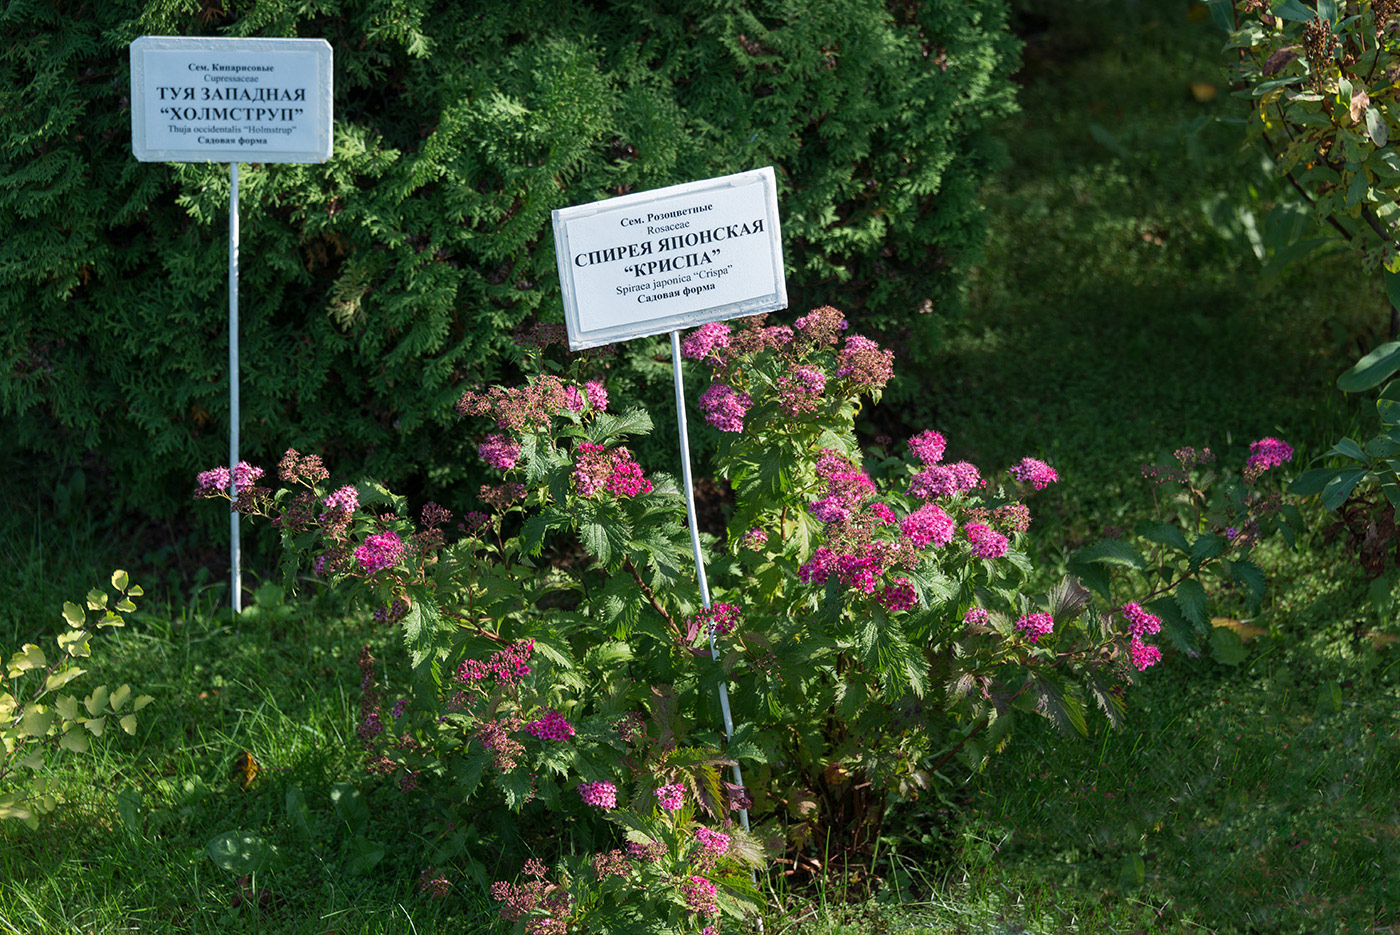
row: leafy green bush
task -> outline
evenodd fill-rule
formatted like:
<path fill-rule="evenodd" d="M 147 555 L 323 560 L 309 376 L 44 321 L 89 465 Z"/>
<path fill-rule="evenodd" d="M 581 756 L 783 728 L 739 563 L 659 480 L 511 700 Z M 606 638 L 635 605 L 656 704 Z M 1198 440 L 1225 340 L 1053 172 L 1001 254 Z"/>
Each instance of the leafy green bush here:
<path fill-rule="evenodd" d="M 168 0 L 116 0 L 61 12 L 41 2 L 11 3 L 0 16 L 0 137 L 7 183 L 0 188 L 0 402 L 10 444 L 70 462 L 98 450 L 126 503 L 166 512 L 178 504 L 189 468 L 223 450 L 226 421 L 226 166 L 136 164 L 129 149 L 128 44 L 141 34 L 324 37 L 335 53 L 335 156 L 325 165 L 255 165 L 241 172 L 243 447 L 264 460 L 288 442 L 360 465 L 381 478 L 442 486 L 467 477 L 465 442 L 446 428 L 461 386 L 513 377 L 506 346 L 521 325 L 561 320 L 548 217 L 561 206 L 769 164 L 778 168 L 793 298 L 811 304 L 842 297 L 873 331 L 898 331 L 913 349 L 928 351 L 939 314 L 956 306 L 957 270 L 977 249 L 982 223 L 975 193 L 1001 152 L 984 125 L 1013 106 L 1008 75 L 1018 56 L 1000 0 L 812 0 L 800 3 L 576 4 L 245 0 L 197 7 Z M 645 341 L 613 368 L 615 390 L 637 399 L 658 377 Z"/>
<path fill-rule="evenodd" d="M 239 509 L 271 518 L 286 543 L 289 581 L 305 566 L 401 632 L 408 658 L 385 672 L 362 655 L 360 736 L 370 769 L 403 788 L 431 791 L 435 867 L 460 855 L 465 838 L 452 829 L 484 826 L 508 809 L 521 815 L 514 835 L 530 840 L 536 822 L 577 842 L 557 882 L 499 883 L 505 917 L 606 930 L 637 913 L 690 932 L 719 910 L 741 915 L 755 897 L 744 870 L 767 840 L 784 840 L 794 855 L 815 840 L 858 849 L 877 839 L 888 802 L 916 797 L 980 766 L 1009 740 L 1014 722 L 1037 714 L 1080 733 L 1094 704 L 1116 724 L 1126 709 L 1122 690 L 1161 657 L 1155 633 L 1194 653 L 1208 622 L 1205 581 L 1262 593 L 1262 575 L 1246 558 L 1255 542 L 1284 528 L 1278 502 L 1240 484 L 1209 487 L 1199 468 L 1211 455 L 1182 448 L 1180 466 L 1162 469 L 1164 509 L 1129 541 L 1106 540 L 1076 558 L 1077 575 L 1043 595 L 1029 593 L 1032 567 L 1023 547 L 1031 513 L 1022 499 L 1059 479 L 1051 466 L 1030 457 L 992 477 L 967 462 L 944 463 L 945 439 L 929 429 L 908 440 L 912 461 L 886 449 L 860 449 L 852 429 L 859 409 L 879 397 L 893 373 L 893 357 L 826 306 L 786 326 L 709 324 L 687 337 L 682 352 L 713 370 L 697 406 L 723 435 L 718 472 L 737 495 L 725 545 L 708 547 L 717 602 L 697 592 L 683 523 L 684 499 L 673 478 L 645 471 L 625 444 L 653 427 L 641 409 L 614 413 L 604 385 L 537 366 L 526 384 L 467 392 L 457 407 L 466 416 L 489 419 L 477 451 L 504 481 L 480 490 L 489 511 L 455 515 L 430 502 L 415 522 L 405 499 L 372 482 L 333 485 L 321 459 L 288 450 L 279 464 L 280 489 L 258 485 L 262 470 L 243 464 Z M 1250 482 L 1292 453 L 1270 438 L 1267 454 L 1245 472 Z M 227 497 L 227 467 L 198 477 L 205 497 Z M 703 840 L 718 827 L 735 849 L 705 858 Z M 757 839 L 732 827 L 732 811 L 758 818 Z M 714 696 L 731 684 L 732 729 Z M 721 769 L 738 760 L 748 775 L 728 784 Z"/>
<path fill-rule="evenodd" d="M 0 690 L 0 820 L 18 820 L 32 829 L 60 804 L 58 796 L 51 790 L 44 770 L 56 752 L 86 753 L 90 748 L 90 737 L 102 737 L 111 720 L 128 734 L 136 733 L 136 713 L 153 699 L 146 694 L 132 699 L 132 687 L 125 683 L 115 689 L 99 684 L 84 699 L 63 691 L 87 673 L 77 661 L 91 656 L 91 640 L 101 629 L 125 626 L 125 616 L 136 609 L 132 598 L 144 593 L 138 585 L 130 584 L 126 571 L 117 570 L 110 577 L 119 599 L 109 607 L 109 594 L 95 588 L 88 592 L 85 608 L 66 601 L 61 614 L 68 628 L 55 638 L 59 651 L 51 662 L 40 646 L 29 642 L 7 657 L 5 689 Z"/>

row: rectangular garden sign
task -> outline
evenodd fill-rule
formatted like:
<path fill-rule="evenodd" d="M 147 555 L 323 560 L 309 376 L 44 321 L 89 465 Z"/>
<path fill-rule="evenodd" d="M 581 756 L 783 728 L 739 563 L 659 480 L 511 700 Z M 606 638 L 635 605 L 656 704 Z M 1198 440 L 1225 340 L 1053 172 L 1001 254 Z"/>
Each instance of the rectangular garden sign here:
<path fill-rule="evenodd" d="M 556 253 L 570 347 L 576 350 L 787 307 L 774 171 L 767 168 L 683 184 L 553 211 Z"/>
<path fill-rule="evenodd" d="M 143 36 L 130 45 L 131 75 L 132 145 L 136 160 L 153 162 L 316 163 L 328 161 L 332 150 L 332 49 L 325 40 Z"/>

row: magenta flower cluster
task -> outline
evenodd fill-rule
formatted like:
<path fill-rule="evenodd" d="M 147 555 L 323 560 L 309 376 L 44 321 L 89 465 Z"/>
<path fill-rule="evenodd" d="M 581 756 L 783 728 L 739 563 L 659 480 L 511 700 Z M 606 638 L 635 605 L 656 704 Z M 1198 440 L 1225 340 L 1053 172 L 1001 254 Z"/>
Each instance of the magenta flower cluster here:
<path fill-rule="evenodd" d="M 556 711 L 550 711 L 543 716 L 527 723 L 524 728 L 528 733 L 542 740 L 560 741 L 565 740 L 574 735 L 575 731 L 563 716 Z"/>
<path fill-rule="evenodd" d="M 658 787 L 655 792 L 659 805 L 669 811 L 675 811 L 682 807 L 684 799 L 684 792 L 683 787 L 679 782 Z"/>
<path fill-rule="evenodd" d="M 493 653 L 485 663 L 474 659 L 466 659 L 454 674 L 457 680 L 469 684 L 491 679 L 499 686 L 509 687 L 518 685 L 531 670 L 528 663 L 533 653 L 534 640 L 520 640 L 503 649 Z"/>
<path fill-rule="evenodd" d="M 964 527 L 964 532 L 971 546 L 972 553 L 975 557 L 983 559 L 992 559 L 1004 557 L 1009 549 L 1009 541 L 1005 536 L 986 525 L 981 523 L 967 523 Z"/>
<path fill-rule="evenodd" d="M 197 474 L 197 485 L 201 492 L 220 492 L 229 490 L 231 477 L 228 467 L 220 466 Z M 236 484 L 237 489 L 242 490 L 251 485 L 257 480 L 264 476 L 264 470 L 245 461 L 239 461 L 232 472 L 232 479 Z"/>
<path fill-rule="evenodd" d="M 989 613 L 984 607 L 974 606 L 968 609 L 964 615 L 964 624 L 971 626 L 984 626 L 988 624 L 989 620 Z"/>
<path fill-rule="evenodd" d="M 724 854 L 728 848 L 731 840 L 730 835 L 701 826 L 695 829 L 694 836 L 700 844 L 703 851 L 712 856 L 718 856 Z"/>
<path fill-rule="evenodd" d="M 501 434 L 489 434 L 478 448 L 478 454 L 488 465 L 498 470 L 507 471 L 514 467 L 520 455 L 520 446 L 511 442 Z"/>
<path fill-rule="evenodd" d="M 733 433 L 743 432 L 743 419 L 754 403 L 748 395 L 722 383 L 713 383 L 699 398 L 699 405 L 708 423 L 721 431 Z"/>
<path fill-rule="evenodd" d="M 940 433 L 932 430 L 927 430 L 912 437 L 908 441 L 908 446 L 918 460 L 925 465 L 932 465 L 940 462 L 946 449 L 946 441 Z"/>
<path fill-rule="evenodd" d="M 1031 643 L 1036 643 L 1041 636 L 1046 636 L 1053 632 L 1054 626 L 1054 620 L 1051 614 L 1043 612 L 1039 612 L 1023 616 L 1016 621 L 1015 629 L 1025 633 Z"/>
<path fill-rule="evenodd" d="M 621 497 L 632 497 L 652 490 L 653 486 L 626 448 L 619 447 L 610 451 L 600 444 L 588 442 L 580 442 L 577 447 L 577 454 L 573 474 L 577 493 L 583 497 L 592 497 L 600 491 L 605 490 Z"/>
<path fill-rule="evenodd" d="M 1253 481 L 1268 470 L 1292 460 L 1293 448 L 1287 443 L 1272 437 L 1266 437 L 1250 444 L 1250 453 L 1243 472 L 1246 480 Z"/>
<path fill-rule="evenodd" d="M 1145 610 L 1136 602 L 1128 602 L 1120 610 L 1127 621 L 1131 640 L 1129 650 L 1132 664 L 1141 671 L 1154 665 L 1161 660 L 1161 652 L 1159 648 L 1143 642 L 1142 637 L 1159 633 L 1161 629 L 1161 619 Z"/>
<path fill-rule="evenodd" d="M 768 542 L 768 535 L 762 528 L 754 527 L 741 537 L 741 543 L 743 547 L 756 551 L 760 550 Z"/>
<path fill-rule="evenodd" d="M 740 620 L 740 610 L 737 606 L 722 602 L 716 602 L 708 609 L 703 609 L 694 616 L 697 632 L 700 626 L 706 627 L 709 633 L 716 636 L 723 636 L 732 632 L 737 626 Z"/>
<path fill-rule="evenodd" d="M 976 466 L 968 462 L 955 462 L 950 464 L 934 464 L 915 474 L 910 482 L 909 493 L 913 496 L 926 500 L 930 500 L 942 497 L 954 497 L 968 492 L 982 485 L 983 481 Z"/>
<path fill-rule="evenodd" d="M 892 584 L 882 589 L 876 599 L 888 610 L 894 612 L 906 610 L 917 605 L 917 592 L 912 582 L 907 578 L 901 577 Z"/>
<path fill-rule="evenodd" d="M 583 801 L 591 806 L 607 810 L 616 808 L 616 788 L 612 783 L 604 781 L 580 783 L 578 790 Z"/>
<path fill-rule="evenodd" d="M 1027 456 L 1020 462 L 1009 469 L 1009 473 L 1017 480 L 1030 485 L 1036 490 L 1041 490 L 1050 484 L 1058 481 L 1058 475 L 1055 470 L 1044 462 Z"/>
<path fill-rule="evenodd" d="M 325 498 L 323 502 L 325 507 L 331 511 L 347 513 L 352 513 L 358 508 L 358 496 L 356 487 L 347 485 L 340 488 Z"/>
<path fill-rule="evenodd" d="M 729 325 L 719 322 L 713 322 L 703 325 L 682 342 L 682 356 L 691 360 L 708 360 L 713 363 L 723 361 L 723 351 L 728 348 L 732 331 Z"/>
<path fill-rule="evenodd" d="M 956 528 L 956 522 L 937 505 L 928 503 L 906 516 L 900 523 L 900 529 L 916 548 L 923 548 L 929 546 L 941 547 L 952 541 Z"/>
<path fill-rule="evenodd" d="M 364 544 L 355 550 L 355 557 L 361 568 L 368 573 L 391 568 L 398 564 L 405 551 L 405 544 L 394 531 L 391 530 L 369 536 Z"/>
<path fill-rule="evenodd" d="M 796 367 L 789 374 L 779 378 L 777 385 L 779 393 L 779 408 L 791 417 L 815 412 L 826 389 L 826 378 L 822 373 L 809 367 Z"/>

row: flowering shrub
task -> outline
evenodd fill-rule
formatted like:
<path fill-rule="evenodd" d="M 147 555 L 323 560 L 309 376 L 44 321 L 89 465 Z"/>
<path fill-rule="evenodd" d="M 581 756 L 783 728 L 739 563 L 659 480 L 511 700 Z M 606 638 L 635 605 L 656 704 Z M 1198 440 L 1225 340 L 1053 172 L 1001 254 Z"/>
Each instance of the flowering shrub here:
<path fill-rule="evenodd" d="M 717 602 L 701 607 L 683 519 L 685 502 L 673 479 L 638 466 L 623 442 L 652 427 L 645 412 L 609 413 L 602 387 L 544 370 L 521 387 L 469 391 L 458 405 L 463 415 L 486 421 L 480 455 L 503 476 L 480 492 L 487 509 L 455 517 L 432 503 L 412 522 L 404 500 L 373 484 L 359 484 L 355 496 L 330 495 L 320 460 L 289 451 L 280 467 L 283 489 L 248 488 L 239 503 L 279 525 L 290 560 L 354 595 L 401 630 L 411 670 L 405 701 L 385 710 L 378 664 L 365 657 L 360 732 L 371 770 L 437 791 L 443 829 L 468 820 L 476 808 L 549 809 L 584 829 L 595 850 L 527 867 L 525 882 L 500 882 L 493 890 L 503 918 L 527 933 L 602 928 L 640 919 L 660 930 L 696 931 L 742 913 L 758 898 L 746 869 L 763 862 L 758 839 L 736 826 L 732 813 L 742 807 L 797 848 L 843 813 L 850 842 L 869 841 L 891 795 L 918 796 L 955 760 L 976 769 L 1023 715 L 1040 715 L 1082 732 L 1090 702 L 1116 722 L 1123 712 L 1122 688 L 1161 657 L 1151 640 L 1161 631 L 1195 651 L 1160 603 L 1179 600 L 1193 619 L 1200 576 L 1230 548 L 1236 578 L 1254 580 L 1236 556 L 1266 532 L 1266 509 L 1247 490 L 1232 501 L 1235 538 L 1203 531 L 1202 515 L 1182 516 L 1188 563 L 1180 575 L 1160 577 L 1128 544 L 1103 543 L 1080 557 L 1085 585 L 1069 578 L 1046 596 L 1025 592 L 1030 565 L 1021 547 L 1032 517 L 1023 500 L 1059 479 L 1051 465 L 1028 457 L 1001 475 L 944 459 L 947 441 L 930 428 L 908 440 L 909 459 L 883 448 L 860 449 L 852 427 L 858 410 L 878 397 L 892 373 L 892 354 L 847 329 L 839 311 L 821 307 L 788 326 L 707 324 L 685 339 L 682 353 L 712 371 L 700 408 L 723 434 L 715 472 L 735 491 L 726 540 L 708 547 Z M 714 688 L 728 682 L 736 730 L 722 737 Z M 733 760 L 749 763 L 752 780 L 745 789 L 725 782 L 719 770 Z M 1149 535 L 1174 543 L 1161 522 Z"/>

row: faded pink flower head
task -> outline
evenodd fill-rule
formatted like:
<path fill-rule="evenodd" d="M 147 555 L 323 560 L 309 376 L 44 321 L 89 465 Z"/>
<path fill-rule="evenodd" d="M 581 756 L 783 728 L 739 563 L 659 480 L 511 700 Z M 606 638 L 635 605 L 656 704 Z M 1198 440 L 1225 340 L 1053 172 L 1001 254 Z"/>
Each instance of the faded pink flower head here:
<path fill-rule="evenodd" d="M 616 788 L 612 783 L 604 781 L 581 783 L 578 790 L 584 802 L 588 805 L 607 810 L 616 807 Z"/>
<path fill-rule="evenodd" d="M 477 449 L 481 458 L 490 466 L 502 471 L 507 471 L 514 467 L 520 454 L 520 446 L 509 441 L 503 436 L 499 434 L 489 434 Z"/>

